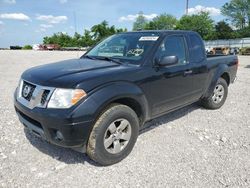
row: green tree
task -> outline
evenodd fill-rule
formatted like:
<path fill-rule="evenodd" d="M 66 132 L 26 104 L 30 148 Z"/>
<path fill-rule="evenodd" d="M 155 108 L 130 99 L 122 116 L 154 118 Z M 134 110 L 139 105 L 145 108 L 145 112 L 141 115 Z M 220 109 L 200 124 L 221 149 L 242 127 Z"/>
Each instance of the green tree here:
<path fill-rule="evenodd" d="M 124 30 L 120 28 L 119 29 L 115 28 L 114 24 L 113 26 L 109 26 L 107 21 L 104 21 L 99 24 L 95 25 L 91 28 L 91 32 L 93 33 L 93 40 L 96 42 L 94 43 L 98 42 L 103 39 L 107 37 L 116 33 L 123 32 L 127 30 L 125 28 Z"/>
<path fill-rule="evenodd" d="M 244 28 L 240 30 L 239 30 L 235 33 L 236 35 L 236 37 L 241 38 L 250 37 L 250 26 Z"/>
<path fill-rule="evenodd" d="M 143 29 L 150 30 L 173 30 L 175 28 L 177 23 L 177 19 L 173 16 L 168 14 L 162 14 L 158 16 L 153 19 L 153 20 L 146 24 L 145 28 Z"/>
<path fill-rule="evenodd" d="M 99 24 L 95 25 L 91 28 L 91 32 L 93 32 L 93 36 L 96 41 L 102 40 L 104 38 L 109 35 L 109 33 L 108 22 L 106 21 L 104 21 Z"/>
<path fill-rule="evenodd" d="M 78 47 L 82 46 L 82 37 L 79 33 L 75 32 L 75 33 L 71 41 L 72 42 L 70 42 L 73 47 Z"/>
<path fill-rule="evenodd" d="M 229 2 L 224 4 L 222 8 L 221 9 L 222 14 L 227 17 L 229 18 L 233 25 L 240 29 L 242 29 L 246 27 L 248 25 L 250 25 L 250 0 L 232 0 Z"/>
<path fill-rule="evenodd" d="M 82 38 L 81 42 L 82 40 L 81 46 L 86 47 L 92 46 L 94 43 L 91 33 L 89 30 L 85 30 L 83 35 Z"/>
<path fill-rule="evenodd" d="M 139 13 L 134 23 L 133 24 L 133 31 L 141 30 L 145 28 L 147 23 L 146 17 L 143 15 L 143 12 L 139 12 Z"/>
<path fill-rule="evenodd" d="M 201 13 L 194 15 L 185 15 L 182 17 L 181 18 L 177 24 L 176 29 L 183 30 L 190 30 L 195 31 L 199 33 L 203 39 L 208 40 L 214 39 L 215 37 L 214 27 L 214 23 L 213 21 L 207 12 L 201 12 Z"/>
<path fill-rule="evenodd" d="M 221 21 L 219 22 L 215 25 L 216 35 L 218 39 L 229 39 L 234 38 L 237 36 L 234 33 L 233 29 L 231 28 L 229 24 L 224 21 Z"/>
<path fill-rule="evenodd" d="M 43 38 L 43 44 L 50 44 L 51 38 L 52 37 L 47 36 Z"/>
<path fill-rule="evenodd" d="M 21 48 L 24 50 L 32 50 L 33 49 L 31 45 L 25 45 L 25 46 Z"/>
<path fill-rule="evenodd" d="M 91 28 L 91 31 L 87 30 L 84 31 L 83 35 L 80 34 L 76 32 L 73 37 L 72 37 L 67 34 L 59 32 L 60 33 L 56 33 L 51 36 L 47 36 L 43 38 L 43 43 L 46 44 L 57 44 L 61 46 L 62 47 L 86 47 L 91 46 L 95 44 L 104 38 L 105 38 L 113 34 L 126 31 L 126 29 L 116 28 L 114 27 L 116 26 L 110 26 L 109 27 L 108 22 L 104 21 L 99 24 L 95 25 Z"/>
<path fill-rule="evenodd" d="M 104 21 L 99 24 L 95 25 L 91 28 L 91 32 L 93 33 L 93 37 L 96 42 L 98 42 L 103 39 L 107 37 L 116 33 L 121 32 L 124 30 L 122 29 L 116 29 L 114 25 L 110 27 L 109 26 L 107 21 Z"/>
<path fill-rule="evenodd" d="M 127 31 L 126 27 L 125 29 L 119 28 L 120 29 L 116 29 L 116 33 L 127 32 Z"/>
<path fill-rule="evenodd" d="M 70 47 L 74 46 L 74 44 L 72 38 L 72 37 L 65 33 L 59 32 L 54 34 L 50 37 L 44 37 L 43 42 L 45 44 L 57 44 L 61 46 L 62 47 Z"/>

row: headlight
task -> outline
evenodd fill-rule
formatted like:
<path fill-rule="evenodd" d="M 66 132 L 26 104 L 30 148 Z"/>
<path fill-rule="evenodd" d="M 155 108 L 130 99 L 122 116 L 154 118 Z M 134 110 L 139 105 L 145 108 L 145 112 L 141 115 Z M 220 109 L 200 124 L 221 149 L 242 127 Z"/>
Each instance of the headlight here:
<path fill-rule="evenodd" d="M 50 99 L 48 104 L 48 108 L 59 108 L 64 109 L 69 108 L 78 102 L 78 101 L 87 96 L 87 95 L 84 90 L 80 89 L 55 89 L 55 90 L 52 95 Z"/>

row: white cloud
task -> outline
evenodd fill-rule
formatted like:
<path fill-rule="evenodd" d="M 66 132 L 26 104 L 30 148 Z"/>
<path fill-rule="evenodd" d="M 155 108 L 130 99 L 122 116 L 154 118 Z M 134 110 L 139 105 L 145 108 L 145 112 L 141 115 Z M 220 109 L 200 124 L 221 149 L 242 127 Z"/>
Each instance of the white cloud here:
<path fill-rule="evenodd" d="M 48 29 L 54 27 L 52 24 L 40 24 L 40 28 L 35 31 L 38 32 L 46 32 L 47 30 Z"/>
<path fill-rule="evenodd" d="M 119 18 L 119 22 L 131 21 L 131 22 L 136 20 L 136 18 L 140 15 L 138 14 L 134 14 L 136 15 L 131 15 L 123 16 Z M 143 16 L 148 20 L 151 20 L 159 15 L 156 14 L 147 14 L 149 15 L 144 14 Z"/>
<path fill-rule="evenodd" d="M 1 34 L 3 33 L 4 29 L 4 21 L 3 23 L 0 19 L 0 33 Z M 0 35 L 0 37 L 2 36 Z"/>
<path fill-rule="evenodd" d="M 68 0 L 59 0 L 60 3 L 63 4 L 68 2 Z"/>
<path fill-rule="evenodd" d="M 0 18 L 3 19 L 9 19 L 16 20 L 27 21 L 31 20 L 30 17 L 22 13 L 7 13 L 3 14 L 0 14 Z"/>
<path fill-rule="evenodd" d="M 41 29 L 42 28 L 46 28 L 44 29 L 48 28 L 52 28 L 54 26 L 50 24 L 40 24 Z"/>
<path fill-rule="evenodd" d="M 67 16 L 61 16 L 45 15 L 38 15 L 36 18 L 37 20 L 44 21 L 50 24 L 56 24 L 61 23 L 67 21 L 68 17 L 67 19 Z"/>
<path fill-rule="evenodd" d="M 14 0 L 0 0 L 1 1 L 5 3 L 11 4 L 15 4 L 17 2 Z"/>
<path fill-rule="evenodd" d="M 47 30 L 44 28 L 40 28 L 41 33 L 42 32 L 45 32 Z"/>
<path fill-rule="evenodd" d="M 201 12 L 207 12 L 212 16 L 217 16 L 221 14 L 221 13 L 220 9 L 218 9 L 214 7 L 206 7 L 199 5 L 198 5 L 193 8 L 189 8 L 188 11 L 189 14 L 197 14 Z"/>
<path fill-rule="evenodd" d="M 46 28 L 40 28 L 34 31 L 38 33 L 46 32 L 47 31 Z"/>

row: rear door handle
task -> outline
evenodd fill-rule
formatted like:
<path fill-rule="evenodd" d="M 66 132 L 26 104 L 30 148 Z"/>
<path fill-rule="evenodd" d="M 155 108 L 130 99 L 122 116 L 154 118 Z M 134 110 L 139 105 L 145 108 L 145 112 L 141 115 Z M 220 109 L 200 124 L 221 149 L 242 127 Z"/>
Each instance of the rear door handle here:
<path fill-rule="evenodd" d="M 184 75 L 188 75 L 193 73 L 193 71 L 191 70 L 186 70 L 184 73 Z"/>

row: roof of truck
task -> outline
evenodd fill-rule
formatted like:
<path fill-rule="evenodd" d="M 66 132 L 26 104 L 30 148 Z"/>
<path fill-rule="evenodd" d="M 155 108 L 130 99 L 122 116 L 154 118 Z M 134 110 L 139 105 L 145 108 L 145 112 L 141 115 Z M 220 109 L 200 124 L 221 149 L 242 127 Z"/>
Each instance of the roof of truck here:
<path fill-rule="evenodd" d="M 137 31 L 131 31 L 126 33 L 148 33 L 146 32 L 151 33 L 153 32 L 158 33 L 196 33 L 198 32 L 183 30 L 141 30 Z"/>

